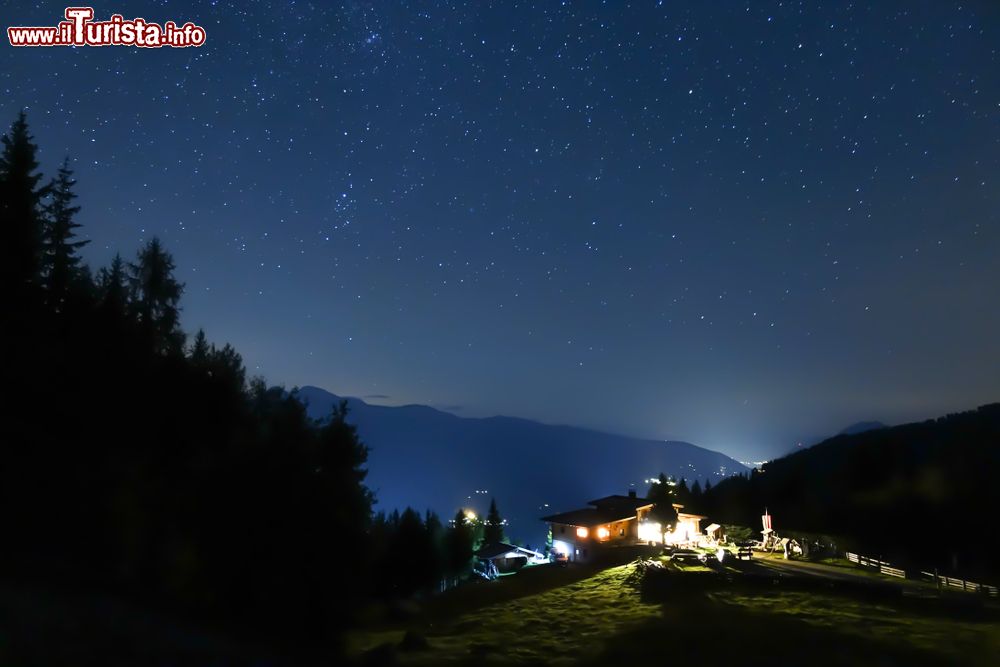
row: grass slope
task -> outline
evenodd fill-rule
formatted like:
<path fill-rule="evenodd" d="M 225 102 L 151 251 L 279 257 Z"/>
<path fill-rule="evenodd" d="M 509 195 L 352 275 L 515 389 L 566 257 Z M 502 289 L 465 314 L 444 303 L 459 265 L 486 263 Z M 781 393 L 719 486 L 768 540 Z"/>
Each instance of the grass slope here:
<path fill-rule="evenodd" d="M 628 565 L 605 570 L 581 580 L 551 589 L 460 613 L 448 621 L 425 624 L 418 621 L 415 626 L 427 636 L 430 649 L 402 655 L 402 662 L 427 665 L 489 659 L 489 661 L 542 664 L 571 661 L 599 651 L 616 634 L 660 615 L 659 605 L 641 602 L 638 591 L 624 584 Z M 365 633 L 355 638 L 355 651 L 362 652 L 384 642 L 400 642 L 405 630 L 395 629 Z M 548 574 L 560 576 L 559 568 L 545 565 Z M 507 584 L 506 580 L 492 586 L 498 589 Z M 475 586 L 489 594 L 488 586 Z"/>
<path fill-rule="evenodd" d="M 952 664 L 993 665 L 1000 654 L 1000 629 L 995 610 L 954 612 L 926 601 L 859 599 L 835 593 L 775 589 L 749 590 L 739 585 L 730 590 L 715 586 L 700 590 L 694 577 L 714 576 L 698 567 L 675 571 L 675 575 L 697 584 L 682 586 L 666 600 L 651 601 L 625 582 L 632 566 L 621 566 L 599 571 L 541 566 L 521 583 L 515 576 L 494 584 L 469 587 L 453 600 L 432 601 L 425 614 L 405 624 L 355 633 L 352 642 L 353 654 L 366 663 L 416 665 L 465 664 L 520 664 L 543 665 L 576 664 L 647 664 L 685 660 L 714 664 L 730 660 L 758 665 L 788 658 L 812 665 L 941 665 Z M 426 647 L 407 651 L 397 648 L 408 631 L 426 638 Z M 480 595 L 490 601 L 480 605 Z"/>

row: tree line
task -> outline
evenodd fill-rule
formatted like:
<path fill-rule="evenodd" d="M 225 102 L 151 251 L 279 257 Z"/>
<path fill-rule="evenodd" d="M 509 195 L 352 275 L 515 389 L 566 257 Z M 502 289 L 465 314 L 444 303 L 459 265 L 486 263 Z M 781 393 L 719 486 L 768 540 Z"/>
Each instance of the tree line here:
<path fill-rule="evenodd" d="M 991 404 L 972 410 L 922 422 L 834 437 L 807 449 L 770 462 L 760 469 L 725 479 L 703 496 L 701 508 L 716 521 L 760 528 L 760 517 L 766 507 L 772 515 L 776 532 L 786 535 L 794 530 L 834 536 L 844 545 L 867 554 L 880 554 L 897 564 L 995 580 L 1000 574 L 997 557 L 1000 539 L 992 528 L 993 511 L 1000 506 L 1000 487 L 995 481 L 1000 469 L 1000 404 Z"/>
<path fill-rule="evenodd" d="M 310 420 L 296 393 L 247 375 L 241 356 L 231 345 L 215 346 L 201 330 L 189 339 L 180 326 L 183 285 L 176 277 L 173 257 L 156 237 L 144 243 L 130 262 L 120 255 L 94 273 L 81 259 L 76 184 L 68 158 L 49 181 L 39 172 L 38 150 L 22 112 L 2 139 L 0 159 L 0 321 L 8 398 L 0 402 L 0 520 L 5 536 L 0 562 L 7 573 L 22 580 L 111 592 L 234 629 L 292 640 L 337 637 L 361 607 L 377 597 L 407 596 L 467 577 L 477 536 L 461 514 L 444 526 L 436 516 L 412 511 L 372 516 L 373 494 L 365 485 L 367 452 L 341 403 L 322 424 Z"/>
<path fill-rule="evenodd" d="M 474 553 L 483 545 L 505 541 L 504 527 L 505 523 L 493 498 L 487 515 L 481 518 L 469 509 L 461 509 L 445 525 L 433 511 L 427 511 L 423 517 L 411 508 L 390 513 L 380 512 L 374 518 L 372 534 L 378 575 L 372 592 L 381 600 L 404 599 L 419 594 L 445 590 L 458 584 L 470 576 L 474 563 Z"/>

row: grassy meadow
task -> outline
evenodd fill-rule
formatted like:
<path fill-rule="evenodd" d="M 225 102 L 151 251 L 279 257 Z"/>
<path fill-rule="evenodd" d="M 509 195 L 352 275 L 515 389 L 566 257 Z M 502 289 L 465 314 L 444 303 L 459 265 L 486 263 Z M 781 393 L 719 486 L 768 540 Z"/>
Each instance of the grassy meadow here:
<path fill-rule="evenodd" d="M 981 605 L 944 605 L 934 600 L 859 595 L 742 583 L 738 568 L 711 569 L 700 566 L 667 566 L 667 582 L 676 583 L 654 594 L 629 579 L 633 566 L 625 565 L 599 570 L 576 567 L 540 566 L 497 582 L 471 585 L 431 600 L 407 620 L 375 623 L 351 636 L 351 653 L 362 664 L 438 665 L 443 664 L 527 664 L 534 665 L 611 664 L 690 661 L 712 664 L 733 660 L 751 664 L 779 663 L 788 659 L 811 665 L 879 664 L 884 665 L 994 665 L 1000 657 L 1000 616 L 995 608 Z"/>

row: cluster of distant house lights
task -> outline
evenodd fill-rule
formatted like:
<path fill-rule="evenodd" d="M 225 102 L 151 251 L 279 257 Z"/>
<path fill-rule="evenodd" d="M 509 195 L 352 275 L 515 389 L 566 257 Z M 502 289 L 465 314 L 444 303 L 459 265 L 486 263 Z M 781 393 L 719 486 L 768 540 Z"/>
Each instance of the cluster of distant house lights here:
<path fill-rule="evenodd" d="M 463 510 L 465 517 L 467 523 L 474 523 L 478 517 L 474 510 L 470 509 L 465 509 Z M 488 495 L 488 490 L 482 489 L 484 490 L 474 490 L 474 495 Z M 508 525 L 507 519 L 503 519 L 500 525 Z M 466 498 L 472 501 L 472 497 L 471 495 Z"/>

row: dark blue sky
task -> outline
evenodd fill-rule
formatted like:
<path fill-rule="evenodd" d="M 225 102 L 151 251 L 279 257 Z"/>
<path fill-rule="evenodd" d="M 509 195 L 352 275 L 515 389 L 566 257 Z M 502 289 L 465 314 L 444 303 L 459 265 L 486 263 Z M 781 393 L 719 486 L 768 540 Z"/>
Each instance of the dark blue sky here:
<path fill-rule="evenodd" d="M 780 451 L 801 437 L 826 434 L 863 418 L 897 423 L 1000 400 L 1000 235 L 997 188 L 1000 183 L 1000 7 L 992 2 L 767 3 L 645 2 L 572 3 L 121 2 L 95 4 L 96 15 L 197 22 L 208 30 L 202 49 L 1 49 L 2 118 L 26 106 L 48 172 L 68 152 L 76 167 L 91 262 L 96 266 L 158 234 L 173 252 L 185 287 L 184 325 L 237 345 L 252 372 L 287 385 L 310 384 L 388 404 L 420 401 L 471 416 L 502 413 L 648 436 L 685 439 L 747 460 Z M 3 25 L 55 25 L 65 4 L 38 1 L 5 9 Z"/>

